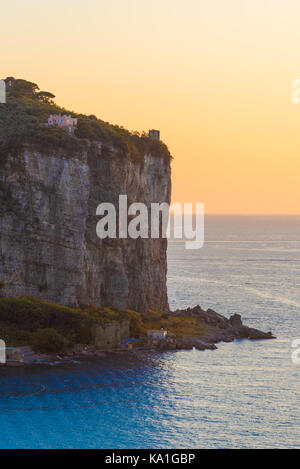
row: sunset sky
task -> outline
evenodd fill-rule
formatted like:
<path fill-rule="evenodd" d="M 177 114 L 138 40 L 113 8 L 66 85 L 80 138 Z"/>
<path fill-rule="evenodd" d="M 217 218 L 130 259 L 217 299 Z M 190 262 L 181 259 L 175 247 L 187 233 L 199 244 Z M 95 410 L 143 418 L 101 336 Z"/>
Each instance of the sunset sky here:
<path fill-rule="evenodd" d="M 57 103 L 75 111 L 96 115 L 104 120 L 124 126 L 131 130 L 161 129 L 162 138 L 173 153 L 173 202 L 204 202 L 206 213 L 280 213 L 300 214 L 300 104 L 294 104 L 291 99 L 293 79 L 300 78 L 300 0 L 52 0 L 48 2 L 37 0 L 11 0 L 1 4 L 1 51 L 0 78 L 11 76 L 37 82 L 41 89 L 54 92 Z"/>

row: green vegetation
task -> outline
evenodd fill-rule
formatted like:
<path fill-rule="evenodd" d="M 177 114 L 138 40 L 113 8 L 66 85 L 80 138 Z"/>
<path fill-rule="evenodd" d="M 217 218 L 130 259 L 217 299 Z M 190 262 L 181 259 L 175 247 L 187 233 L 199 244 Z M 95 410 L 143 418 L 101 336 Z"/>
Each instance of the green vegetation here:
<path fill-rule="evenodd" d="M 99 308 L 101 309 L 93 308 L 89 308 L 88 313 L 92 318 L 102 324 L 114 321 L 119 321 L 127 319 L 130 321 L 130 333 L 131 337 L 138 337 L 146 331 L 144 330 L 141 317 L 139 313 L 131 310 L 114 310 L 110 308 Z"/>
<path fill-rule="evenodd" d="M 24 144 L 31 144 L 35 150 L 46 153 L 61 150 L 68 156 L 80 153 L 91 142 L 102 142 L 106 148 L 113 146 L 121 156 L 128 155 L 140 161 L 145 153 L 150 153 L 155 156 L 160 156 L 167 160 L 171 158 L 168 148 L 163 142 L 151 139 L 144 133 L 130 132 L 122 127 L 110 124 L 99 119 L 92 115 L 88 116 L 69 111 L 56 105 L 53 100 L 56 96 L 46 91 L 40 91 L 37 84 L 20 79 L 10 77 L 5 80 L 7 92 L 7 103 L 0 106 L 0 164 L 5 162 L 7 154 L 11 152 L 20 153 L 24 148 Z M 69 114 L 78 119 L 78 126 L 75 132 L 75 138 L 69 135 L 65 130 L 55 126 L 45 126 L 51 114 Z"/>
<path fill-rule="evenodd" d="M 6 284 L 4 282 L 0 281 L 0 297 L 3 297 L 4 295 L 4 291 L 6 287 Z"/>
<path fill-rule="evenodd" d="M 124 319 L 130 320 L 131 332 L 132 336 L 138 336 L 141 332 L 141 320 L 139 314 L 133 311 L 128 310 L 124 311 L 118 311 L 107 308 L 94 308 L 78 309 L 62 306 L 34 298 L 26 297 L 18 298 L 8 297 L 6 298 L 0 298 L 0 323 L 1 339 L 5 340 L 7 346 L 28 345 L 32 345 L 36 351 L 45 352 L 58 352 L 67 347 L 71 347 L 76 344 L 90 344 L 92 341 L 92 331 L 95 326 Z"/>
<path fill-rule="evenodd" d="M 45 329 L 39 329 L 32 334 L 32 345 L 35 350 L 42 353 L 58 353 L 63 349 L 66 344 L 64 337 L 53 328 L 47 328 Z"/>
<path fill-rule="evenodd" d="M 188 337 L 199 336 L 205 333 L 205 324 L 195 317 L 181 317 L 166 315 L 152 311 L 146 318 L 143 323 L 145 330 L 158 329 L 162 328 L 175 335 L 180 338 L 183 337 Z"/>
<path fill-rule="evenodd" d="M 37 343 L 36 339 L 42 335 L 42 330 L 46 330 L 53 329 L 64 338 L 65 345 L 72 345 L 76 343 L 89 343 L 92 339 L 91 334 L 93 319 L 87 312 L 62 306 L 32 298 L 0 298 L 0 320 L 1 338 L 5 340 L 8 345 L 24 345 Z M 38 336 L 35 335 L 39 331 Z"/>
<path fill-rule="evenodd" d="M 142 317 L 139 313 L 131 310 L 116 310 L 109 308 L 95 308 L 90 307 L 83 309 L 66 307 L 39 299 L 28 297 L 17 298 L 13 297 L 0 297 L 0 324 L 1 338 L 10 346 L 31 345 L 35 351 L 45 353 L 55 353 L 62 352 L 76 344 L 91 344 L 93 340 L 93 331 L 96 326 L 116 321 L 130 320 L 130 336 L 137 338 L 145 336 L 147 330 L 164 328 L 179 337 L 201 336 L 205 331 L 205 325 L 196 317 L 179 317 L 150 311 Z"/>

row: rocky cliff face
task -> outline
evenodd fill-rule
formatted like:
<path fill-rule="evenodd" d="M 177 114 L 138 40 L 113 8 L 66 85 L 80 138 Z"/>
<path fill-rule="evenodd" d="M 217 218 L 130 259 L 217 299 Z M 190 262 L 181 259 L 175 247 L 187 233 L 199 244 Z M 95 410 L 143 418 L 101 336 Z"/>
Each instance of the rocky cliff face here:
<path fill-rule="evenodd" d="M 123 309 L 127 308 L 143 312 L 149 309 L 164 311 L 168 310 L 166 283 L 167 262 L 166 257 L 167 240 L 163 239 L 112 239 L 100 240 L 96 234 L 96 224 L 99 219 L 96 215 L 96 208 L 102 202 L 113 202 L 117 208 L 120 194 L 128 194 L 128 203 L 143 202 L 149 207 L 152 202 L 169 202 L 171 189 L 170 162 L 154 155 L 145 155 L 142 162 L 103 147 L 92 145 L 78 156 L 68 157 L 62 153 L 44 154 L 29 149 L 20 155 L 10 155 L 0 168 L 0 194 L 1 198 L 0 217 L 0 280 L 6 283 L 6 296 L 32 296 L 62 304 L 76 306 L 84 305 L 107 306 Z"/>

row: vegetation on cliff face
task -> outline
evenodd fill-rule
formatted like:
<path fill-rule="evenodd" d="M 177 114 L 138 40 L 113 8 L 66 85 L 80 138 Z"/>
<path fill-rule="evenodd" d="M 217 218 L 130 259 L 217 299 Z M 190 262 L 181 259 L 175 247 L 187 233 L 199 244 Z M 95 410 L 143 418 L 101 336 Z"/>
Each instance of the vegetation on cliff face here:
<path fill-rule="evenodd" d="M 128 310 L 124 311 L 118 311 L 107 308 L 96 308 L 76 309 L 63 306 L 41 300 L 36 298 L 26 297 L 17 298 L 13 297 L 2 297 L 0 300 L 0 324 L 1 338 L 5 341 L 8 346 L 27 345 L 32 345 L 36 351 L 43 352 L 58 352 L 67 347 L 71 347 L 76 344 L 90 344 L 93 338 L 92 333 L 93 328 L 98 325 L 102 325 L 108 322 L 118 321 L 126 319 L 130 321 L 130 326 L 132 337 L 137 335 L 141 332 L 140 323 L 140 315 L 133 311 Z"/>
<path fill-rule="evenodd" d="M 174 334 L 179 338 L 201 335 L 205 332 L 205 325 L 196 317 L 175 317 L 155 312 L 149 312 L 143 316 L 132 310 L 115 310 L 108 308 L 88 308 L 76 309 L 63 306 L 30 297 L 0 297 L 0 324 L 1 338 L 5 341 L 7 346 L 31 345 L 37 352 L 48 353 L 56 353 L 61 352 L 77 344 L 83 344 L 90 345 L 93 341 L 93 331 L 95 327 L 116 321 L 128 320 L 130 324 L 130 337 L 143 338 L 149 329 L 159 329 L 163 328 Z"/>
<path fill-rule="evenodd" d="M 122 127 L 110 124 L 97 118 L 93 115 L 88 116 L 64 109 L 55 104 L 53 100 L 55 96 L 51 93 L 44 91 L 39 91 L 38 85 L 24 80 L 10 77 L 6 79 L 7 100 L 6 104 L 0 106 L 0 160 L 5 158 L 8 153 L 22 150 L 25 144 L 32 144 L 37 151 L 52 152 L 61 149 L 68 155 L 73 155 L 83 150 L 88 142 L 100 142 L 108 148 L 113 146 L 120 155 L 129 155 L 139 160 L 146 154 L 170 159 L 171 156 L 167 147 L 163 142 L 150 139 L 146 133 L 130 132 Z M 75 138 L 69 135 L 65 130 L 55 126 L 45 126 L 51 114 L 69 114 L 78 119 L 78 125 L 75 134 Z"/>
<path fill-rule="evenodd" d="M 92 317 L 87 313 L 32 298 L 5 298 L 0 298 L 0 320 L 1 338 L 9 345 L 23 345 L 34 344 L 38 350 L 39 341 L 43 346 L 43 351 L 45 351 L 44 343 L 47 337 L 49 338 L 48 342 L 51 343 L 51 333 L 49 333 L 49 329 L 53 330 L 52 337 L 57 333 L 66 346 L 78 343 L 89 343 L 91 340 L 91 328 L 93 321 Z"/>

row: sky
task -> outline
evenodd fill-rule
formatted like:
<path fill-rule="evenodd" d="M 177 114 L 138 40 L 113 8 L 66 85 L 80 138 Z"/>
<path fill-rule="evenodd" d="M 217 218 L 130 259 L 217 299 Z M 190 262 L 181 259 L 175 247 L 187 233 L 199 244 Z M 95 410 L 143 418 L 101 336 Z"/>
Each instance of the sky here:
<path fill-rule="evenodd" d="M 101 119 L 134 130 L 160 129 L 162 138 L 172 152 L 173 202 L 188 203 L 204 202 L 206 213 L 267 214 L 300 214 L 300 104 L 293 104 L 291 83 L 300 76 L 300 0 L 84 0 L 52 0 L 48 2 L 37 0 L 11 0 L 0 5 L 1 25 L 0 33 L 1 47 L 0 78 L 12 76 L 33 81 L 43 89 L 55 94 L 57 103 L 74 111 L 97 115 Z"/>

